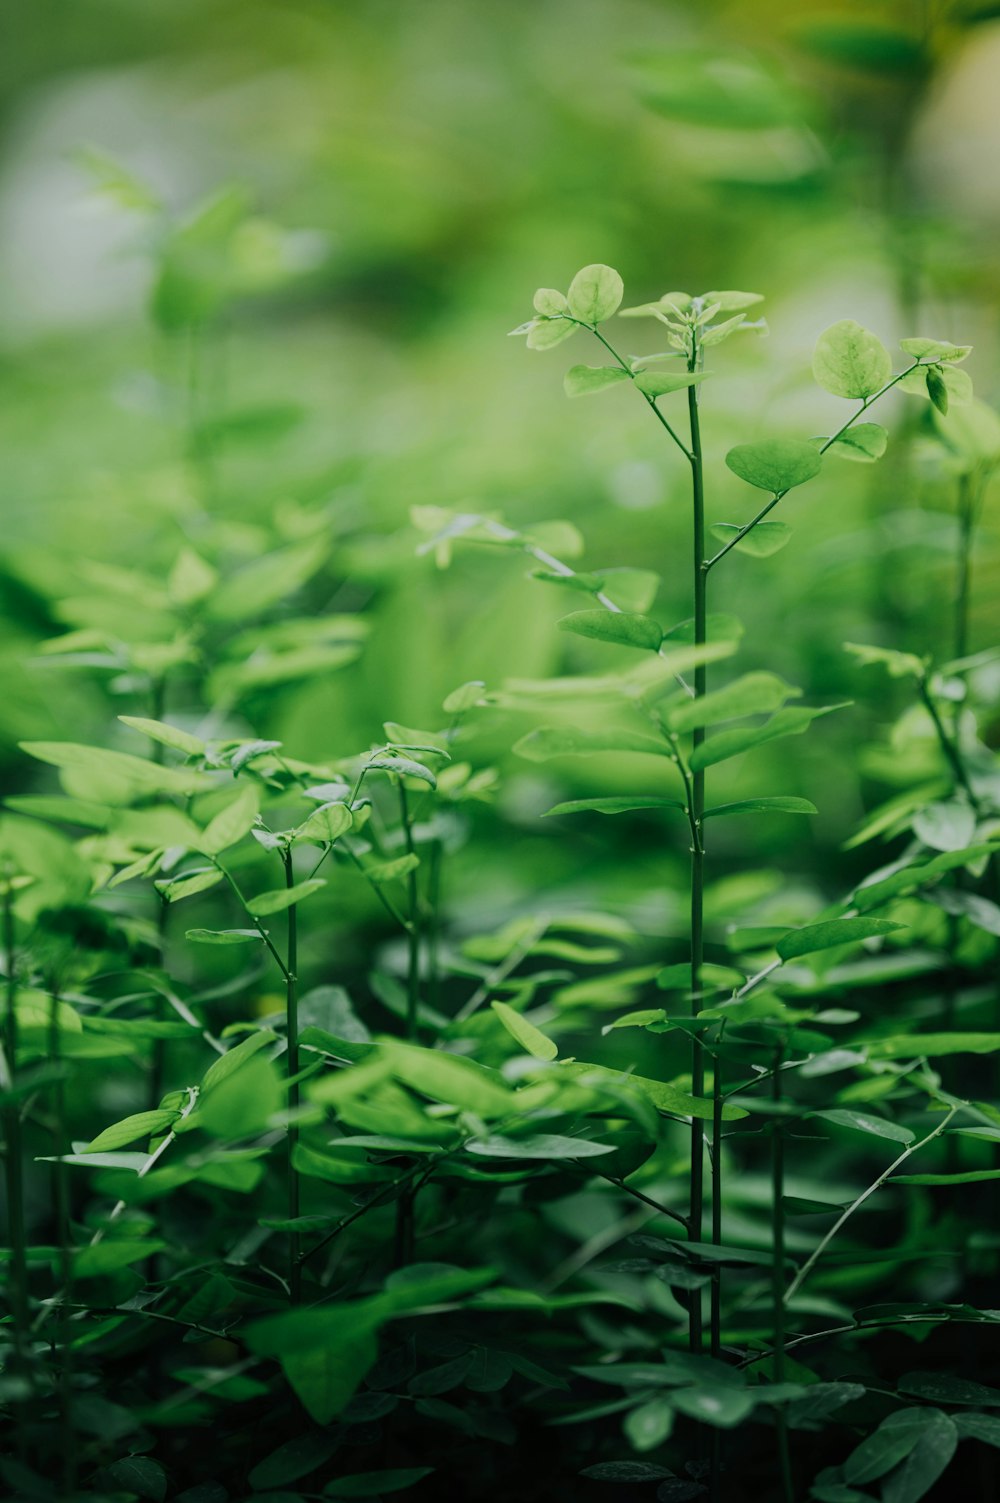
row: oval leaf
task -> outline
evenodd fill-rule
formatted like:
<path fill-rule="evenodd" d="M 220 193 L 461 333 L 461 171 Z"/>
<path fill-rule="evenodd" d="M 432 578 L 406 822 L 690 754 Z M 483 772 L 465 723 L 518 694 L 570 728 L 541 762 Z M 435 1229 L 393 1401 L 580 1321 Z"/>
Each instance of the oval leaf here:
<path fill-rule="evenodd" d="M 759 442 L 735 446 L 726 456 L 726 465 L 738 476 L 753 486 L 775 494 L 782 493 L 809 480 L 818 473 L 822 465 L 822 457 L 813 445 L 795 440 L 764 440 Z"/>
<path fill-rule="evenodd" d="M 325 879 L 313 878 L 288 888 L 273 890 L 259 895 L 246 904 L 247 911 L 256 917 L 264 917 L 284 910 L 298 903 L 326 885 Z"/>
<path fill-rule="evenodd" d="M 659 625 L 648 616 L 599 609 L 574 612 L 560 619 L 557 624 L 561 630 L 607 642 L 655 651 L 659 650 L 663 634 Z"/>
<path fill-rule="evenodd" d="M 837 396 L 861 400 L 871 397 L 893 377 L 891 355 L 878 338 L 853 320 L 845 320 L 832 325 L 820 335 L 815 348 L 812 364 L 813 375 L 820 386 Z"/>
<path fill-rule="evenodd" d="M 599 263 L 589 265 L 580 270 L 573 279 L 568 290 L 567 299 L 569 310 L 573 317 L 592 326 L 614 315 L 621 303 L 624 289 L 620 275 L 609 266 Z"/>
<path fill-rule="evenodd" d="M 564 389 L 567 396 L 574 397 L 590 394 L 594 394 L 629 380 L 629 372 L 621 366 L 595 367 L 581 364 L 571 367 L 564 377 Z"/>

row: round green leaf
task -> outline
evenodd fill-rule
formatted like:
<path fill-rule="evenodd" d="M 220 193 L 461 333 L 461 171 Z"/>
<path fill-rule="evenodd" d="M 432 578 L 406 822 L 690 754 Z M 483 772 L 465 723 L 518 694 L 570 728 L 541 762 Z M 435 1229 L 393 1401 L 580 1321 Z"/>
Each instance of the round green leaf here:
<path fill-rule="evenodd" d="M 761 522 L 743 535 L 735 545 L 736 549 L 751 556 L 762 558 L 770 556 L 785 546 L 792 537 L 792 529 L 786 524 L 779 522 Z M 737 524 L 716 523 L 711 526 L 711 535 L 721 542 L 728 543 L 742 531 Z"/>
<path fill-rule="evenodd" d="M 596 393 L 629 380 L 629 372 L 620 366 L 604 366 L 596 367 L 581 364 L 571 367 L 564 377 L 564 389 L 567 396 L 574 397 Z"/>
<path fill-rule="evenodd" d="M 822 465 L 822 457 L 811 444 L 795 440 L 764 440 L 756 443 L 737 445 L 726 456 L 726 464 L 734 473 L 751 485 L 774 494 L 786 491 L 807 481 L 818 473 Z"/>
<path fill-rule="evenodd" d="M 831 326 L 820 335 L 815 348 L 812 365 L 813 374 L 819 385 L 835 395 L 850 399 L 866 399 L 882 388 L 892 377 L 891 355 L 878 338 L 853 320 L 843 320 Z"/>
<path fill-rule="evenodd" d="M 624 288 L 620 275 L 610 267 L 602 264 L 593 264 L 585 267 L 578 272 L 570 285 L 567 296 L 569 310 L 573 317 L 585 323 L 594 325 L 612 316 L 621 304 Z"/>
<path fill-rule="evenodd" d="M 560 630 L 611 643 L 655 651 L 659 649 L 662 639 L 662 630 L 656 622 L 644 615 L 598 609 L 574 612 L 558 621 L 558 626 Z"/>

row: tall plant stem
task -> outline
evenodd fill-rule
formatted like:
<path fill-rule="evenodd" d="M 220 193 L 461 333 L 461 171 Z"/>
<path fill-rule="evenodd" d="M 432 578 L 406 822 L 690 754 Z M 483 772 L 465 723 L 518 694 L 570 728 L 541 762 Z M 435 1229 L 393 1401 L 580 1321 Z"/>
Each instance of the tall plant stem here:
<path fill-rule="evenodd" d="M 58 1075 L 53 1086 L 52 1111 L 52 1147 L 55 1158 L 53 1166 L 53 1197 L 60 1278 L 68 1300 L 72 1293 L 72 1259 L 70 1231 L 68 1167 L 62 1157 L 68 1151 L 65 1103 L 65 1083 Z M 77 1491 L 77 1436 L 73 1411 L 73 1353 L 70 1322 L 64 1299 L 59 1334 L 59 1404 L 63 1438 L 62 1455 L 63 1484 L 68 1497 Z M 49 1061 L 58 1068 L 60 1060 L 59 991 L 54 980 L 51 985 L 48 1036 Z"/>
<path fill-rule="evenodd" d="M 419 894 L 416 869 L 407 874 L 408 916 L 408 947 L 406 1037 L 411 1043 L 416 1040 L 418 1033 L 421 931 Z M 397 1266 L 403 1266 L 412 1259 L 414 1240 L 415 1203 L 418 1186 L 410 1186 L 402 1192 L 397 1203 L 395 1234 L 394 1259 Z M 416 856 L 410 807 L 404 782 L 400 778 L 399 785 L 400 812 L 407 855 Z"/>
<path fill-rule="evenodd" d="M 5 1150 L 5 1172 L 11 1254 L 9 1282 L 15 1353 L 18 1370 L 23 1372 L 27 1365 L 28 1300 L 21 1127 L 17 1100 L 9 1100 L 3 1111 Z M 2 933 L 6 978 L 3 1038 L 0 1054 L 0 1088 L 8 1092 L 13 1085 L 17 1064 L 17 1029 L 16 1006 L 17 994 L 16 953 L 11 874 L 7 872 L 3 880 Z M 19 1453 L 23 1448 L 23 1429 L 18 1426 Z"/>
<path fill-rule="evenodd" d="M 958 482 L 958 517 L 959 529 L 955 607 L 954 640 L 954 656 L 959 660 L 968 654 L 972 561 L 972 547 L 975 522 L 975 498 L 972 476 L 967 473 L 960 475 Z"/>
<path fill-rule="evenodd" d="M 772 1261 L 773 1341 L 774 1345 L 773 1376 L 776 1384 L 785 1380 L 785 1347 L 786 1339 L 784 1277 L 785 1254 L 784 1165 L 785 1139 L 780 1113 L 776 1113 L 771 1129 L 772 1215 Z M 794 1495 L 787 1426 L 784 1412 L 779 1408 L 775 1411 L 779 1461 L 784 1503 L 793 1503 Z M 784 1060 L 784 1048 L 778 1048 L 772 1080 L 773 1101 L 779 1106 L 782 1100 L 782 1071 Z"/>
<path fill-rule="evenodd" d="M 287 960 L 285 969 L 286 993 L 287 1066 L 289 1081 L 288 1109 L 291 1115 L 287 1136 L 288 1158 L 287 1171 L 289 1220 L 296 1222 L 300 1214 L 300 1190 L 297 1170 L 294 1162 L 299 1133 L 296 1116 L 300 1104 L 298 1034 L 298 947 L 297 906 L 293 903 L 288 909 Z M 300 1235 L 294 1225 L 290 1232 L 289 1251 L 289 1296 L 291 1304 L 299 1304 L 301 1297 Z M 286 887 L 290 889 L 294 884 L 291 849 L 286 849 L 283 854 Z"/>
<path fill-rule="evenodd" d="M 707 575 L 704 556 L 704 478 L 697 389 L 692 385 L 687 391 L 690 438 L 689 458 L 692 482 L 692 573 L 694 612 L 694 639 L 696 648 L 705 644 L 707 636 Z M 690 814 L 692 831 L 691 860 L 690 928 L 692 1016 L 701 1010 L 701 975 L 704 957 L 703 924 L 704 894 L 704 850 L 702 834 L 705 803 L 705 770 L 697 770 L 692 773 Z M 692 1119 L 689 1235 L 692 1241 L 701 1241 L 704 1210 L 704 1137 L 700 1119 Z M 703 1344 L 702 1315 L 700 1293 L 694 1290 L 690 1310 L 689 1340 L 692 1352 L 701 1352 Z M 704 1055 L 702 1041 L 696 1034 L 692 1040 L 692 1094 L 697 1097 L 704 1095 Z M 694 694 L 696 700 L 707 693 L 707 668 L 702 661 L 694 671 Z M 697 364 L 697 348 L 692 335 L 692 348 L 688 363 L 689 371 L 694 372 Z M 705 738 L 701 726 L 693 731 L 693 751 L 697 750 Z"/>
<path fill-rule="evenodd" d="M 420 922 L 419 901 L 416 868 L 407 874 L 408 916 L 408 948 L 406 1037 L 411 1042 L 416 1040 L 418 1029 L 419 992 L 420 976 Z M 407 792 L 401 779 L 399 785 L 399 796 L 401 816 L 407 855 L 416 856 Z"/>

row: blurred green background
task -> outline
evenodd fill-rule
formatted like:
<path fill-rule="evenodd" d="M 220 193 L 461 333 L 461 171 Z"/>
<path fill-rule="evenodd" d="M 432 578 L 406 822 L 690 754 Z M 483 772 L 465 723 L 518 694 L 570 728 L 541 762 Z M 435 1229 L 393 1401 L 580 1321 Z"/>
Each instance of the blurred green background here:
<path fill-rule="evenodd" d="M 163 592 L 181 549 L 191 548 L 227 581 L 258 559 L 280 554 L 289 571 L 260 620 L 363 614 L 368 640 L 310 671 L 232 688 L 205 675 L 254 610 L 190 628 L 199 645 L 168 677 L 165 711 L 194 726 L 222 698 L 221 726 L 277 739 L 302 758 L 343 757 L 380 738 L 383 719 L 436 727 L 444 695 L 465 680 L 615 668 L 614 652 L 553 630 L 566 602 L 528 580 L 522 558 L 465 547 L 440 571 L 407 520 L 414 504 L 500 511 L 515 525 L 564 517 L 587 539 L 582 567 L 641 565 L 663 576 L 655 613 L 665 626 L 689 615 L 687 473 L 642 405 L 618 390 L 595 403 L 565 401 L 562 372 L 590 351 L 529 352 L 505 333 L 529 315 L 535 286 L 564 287 L 581 264 L 604 260 L 621 270 L 631 304 L 676 288 L 739 287 L 764 293 L 769 337 L 745 335 L 718 350 L 704 409 L 711 521 L 746 521 L 754 501 L 721 461 L 730 445 L 762 434 L 828 434 L 846 413 L 808 374 L 814 337 L 837 318 L 855 317 L 889 342 L 917 333 L 976 345 L 969 367 L 981 398 L 996 400 L 1000 113 L 1000 5 L 681 0 L 280 0 L 7 0 L 0 74 L 0 362 L 0 470 L 4 496 L 0 754 L 8 793 L 46 791 L 55 783 L 16 749 L 22 738 L 87 740 L 137 749 L 114 715 L 155 713 L 144 674 L 80 639 L 76 662 L 37 649 L 71 629 L 148 648 L 174 641 L 179 621 Z M 821 807 L 818 820 L 719 821 L 715 875 L 775 864 L 790 880 L 783 902 L 806 915 L 856 873 L 857 857 L 840 849 L 864 810 L 920 771 L 885 742 L 904 699 L 842 653 L 845 638 L 951 656 L 955 487 L 923 412 L 886 403 L 893 447 L 881 466 L 837 464 L 781 507 L 796 536 L 782 553 L 763 561 L 734 554 L 714 602 L 748 623 L 739 668 L 767 665 L 803 687 L 809 700 L 853 698 L 857 705 L 769 752 L 726 765 L 718 793 L 802 792 Z M 502 760 L 505 781 L 451 882 L 451 902 L 473 923 L 528 897 L 644 897 L 637 916 L 663 932 L 664 838 L 684 885 L 685 840 L 636 820 L 538 823 L 555 797 L 648 785 L 648 769 L 590 760 L 537 768 L 506 755 L 531 719 L 498 711 L 481 718 L 472 761 Z M 988 493 L 979 533 L 970 646 L 997 640 L 997 495 Z M 656 348 L 655 329 L 632 323 L 612 329 L 627 351 Z"/>

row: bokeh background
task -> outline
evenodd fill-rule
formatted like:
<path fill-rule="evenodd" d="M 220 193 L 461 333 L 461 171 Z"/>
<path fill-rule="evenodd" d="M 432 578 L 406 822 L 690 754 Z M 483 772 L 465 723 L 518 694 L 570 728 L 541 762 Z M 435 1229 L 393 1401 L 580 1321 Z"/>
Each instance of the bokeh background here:
<path fill-rule="evenodd" d="M 164 710 L 194 727 L 221 696 L 226 728 L 278 739 L 302 758 L 343 757 L 380 738 L 383 719 L 436 727 L 443 697 L 463 681 L 612 668 L 613 651 L 554 631 L 566 602 L 527 579 L 522 559 L 465 547 L 446 571 L 418 549 L 412 506 L 498 511 L 516 525 L 564 517 L 587 539 L 581 567 L 641 565 L 663 576 L 655 613 L 666 626 L 689 614 L 687 474 L 642 405 L 621 392 L 570 404 L 561 391 L 564 368 L 591 355 L 575 344 L 536 354 L 505 334 L 529 315 L 535 286 L 564 287 L 581 264 L 605 260 L 623 273 L 628 303 L 721 285 L 763 292 L 769 336 L 744 335 L 719 349 L 704 404 L 712 521 L 745 521 L 754 501 L 721 461 L 731 444 L 760 435 L 829 433 L 846 411 L 811 382 L 808 362 L 817 332 L 844 316 L 869 325 L 889 344 L 915 333 L 976 345 L 969 367 L 981 398 L 997 399 L 1000 6 L 891 0 L 789 5 L 783 0 L 361 0 L 6 0 L 0 75 L 0 484 L 3 492 L 0 759 L 8 793 L 46 792 L 55 782 L 17 750 L 23 738 L 91 741 L 137 749 L 114 716 Z M 773 559 L 734 557 L 716 601 L 748 623 L 739 667 L 769 666 L 803 687 L 810 701 L 855 700 L 802 737 L 723 768 L 718 793 L 802 792 L 821 807 L 818 820 L 719 821 L 716 876 L 773 866 L 790 919 L 843 888 L 862 859 L 842 847 L 865 810 L 920 772 L 890 739 L 905 696 L 844 655 L 844 639 L 952 655 L 956 483 L 931 436 L 929 409 L 900 398 L 885 403 L 893 448 L 881 466 L 836 464 L 781 506 L 796 535 Z M 635 787 L 649 770 L 597 760 L 539 768 L 508 755 L 530 716 L 498 711 L 482 716 L 468 755 L 505 771 L 496 806 L 481 808 L 449 889 L 453 912 L 471 925 L 535 899 L 633 898 L 655 932 L 674 908 L 683 933 L 684 838 L 637 821 L 539 822 L 554 798 Z M 279 555 L 288 568 L 261 596 L 262 619 L 362 615 L 367 636 L 275 681 L 212 679 L 212 636 L 169 676 L 165 703 L 150 705 L 141 661 L 124 670 L 81 637 L 73 654 L 42 650 L 68 630 L 156 649 L 177 639 L 165 583 L 185 546 L 229 580 L 256 560 Z M 998 630 L 996 493 L 987 493 L 979 531 L 970 647 L 991 646 Z M 616 325 L 626 350 L 655 348 L 655 329 Z M 336 899 L 342 917 L 369 900 L 352 887 Z M 663 901 L 673 851 L 678 902 Z"/>

